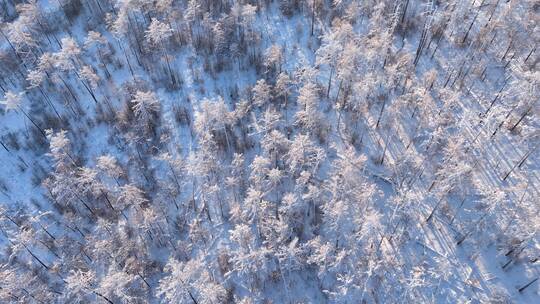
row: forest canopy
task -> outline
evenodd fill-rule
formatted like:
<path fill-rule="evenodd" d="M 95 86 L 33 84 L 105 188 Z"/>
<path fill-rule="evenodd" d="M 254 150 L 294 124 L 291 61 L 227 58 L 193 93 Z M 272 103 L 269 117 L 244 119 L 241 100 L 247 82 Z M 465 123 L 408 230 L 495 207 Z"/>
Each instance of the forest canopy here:
<path fill-rule="evenodd" d="M 0 5 L 0 303 L 290 303 L 540 303 L 540 205 L 540 136 L 539 3 L 531 0 L 361 0 L 3 0 Z"/>

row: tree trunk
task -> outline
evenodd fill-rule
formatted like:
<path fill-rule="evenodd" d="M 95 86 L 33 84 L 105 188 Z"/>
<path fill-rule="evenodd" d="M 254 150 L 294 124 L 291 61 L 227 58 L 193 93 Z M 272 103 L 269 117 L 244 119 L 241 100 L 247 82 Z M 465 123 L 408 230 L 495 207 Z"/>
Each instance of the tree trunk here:
<path fill-rule="evenodd" d="M 466 40 L 480 12 L 480 10 L 483 5 L 485 1 L 486 0 L 482 0 L 478 9 L 467 31 L 463 39 L 462 38 L 462 42 L 463 44 Z"/>
<path fill-rule="evenodd" d="M 311 23 L 311 36 L 313 36 L 314 31 L 314 27 L 315 11 L 315 1 L 317 0 L 312 0 L 312 6 Z"/>
<path fill-rule="evenodd" d="M 401 23 L 403 23 L 405 19 L 407 10 L 408 8 L 409 0 L 406 0 L 406 1 L 403 13 L 402 14 Z"/>
<path fill-rule="evenodd" d="M 381 118 L 382 117 L 386 102 L 386 98 L 385 98 L 378 117 L 376 125 L 376 130 L 379 126 L 379 125 Z"/>
<path fill-rule="evenodd" d="M 511 128 L 510 131 L 514 131 L 514 130 L 523 120 L 528 114 L 532 108 L 533 108 L 534 104 L 530 106 L 527 110 L 520 118 Z"/>
<path fill-rule="evenodd" d="M 113 302 L 105 296 L 100 293 L 96 291 L 91 291 L 95 294 L 107 301 L 108 303 L 113 304 L 115 303 Z"/>
<path fill-rule="evenodd" d="M 538 277 L 532 280 L 532 281 L 520 288 L 518 290 L 520 293 L 524 291 L 527 288 L 537 281 L 539 279 Z"/>
<path fill-rule="evenodd" d="M 515 169 L 517 167 L 521 167 L 521 166 L 527 159 L 530 155 L 531 154 L 535 151 L 538 146 L 536 146 L 536 147 L 532 149 L 523 156 L 520 160 L 520 161 L 515 164 L 514 165 L 508 173 L 503 177 L 503 181 L 505 181 Z"/>
<path fill-rule="evenodd" d="M 485 115 L 487 115 L 500 96 L 501 93 L 505 87 L 508 82 L 509 78 L 507 78 L 504 83 L 500 90 L 498 92 L 496 96 L 484 114 Z"/>
<path fill-rule="evenodd" d="M 327 98 L 329 98 L 329 95 L 331 87 L 331 83 L 334 70 L 334 69 L 333 65 L 331 68 L 330 75 L 327 87 Z"/>
<path fill-rule="evenodd" d="M 50 268 L 39 259 L 26 245 L 21 243 L 30 255 L 42 265 L 45 269 L 49 270 Z"/>
<path fill-rule="evenodd" d="M 21 111 L 31 122 L 40 132 L 43 135 L 46 140 L 47 137 L 45 131 L 40 127 L 34 121 L 20 106 L 18 107 Z"/>
<path fill-rule="evenodd" d="M 530 57 L 535 51 L 536 49 L 536 45 L 530 52 L 527 56 L 524 61 L 525 64 Z"/>
<path fill-rule="evenodd" d="M 438 207 L 443 200 L 443 198 L 440 198 L 439 200 L 425 221 L 426 223 L 430 221 L 432 218 L 435 212 L 438 208 Z"/>

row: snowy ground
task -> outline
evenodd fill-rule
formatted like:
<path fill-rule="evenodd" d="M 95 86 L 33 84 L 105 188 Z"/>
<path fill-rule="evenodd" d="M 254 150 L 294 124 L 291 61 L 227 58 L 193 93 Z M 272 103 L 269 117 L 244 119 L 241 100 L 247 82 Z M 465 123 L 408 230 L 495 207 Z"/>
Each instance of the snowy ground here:
<path fill-rule="evenodd" d="M 488 216 L 484 216 L 483 198 L 466 192 L 448 195 L 441 206 L 429 221 L 425 220 L 439 203 L 438 185 L 433 186 L 436 168 L 432 167 L 441 156 L 429 151 L 426 144 L 434 133 L 429 130 L 406 149 L 418 121 L 413 119 L 401 121 L 391 128 L 373 128 L 380 112 L 380 106 L 371 107 L 362 119 L 344 118 L 338 126 L 338 115 L 330 100 L 338 93 L 339 84 L 334 80 L 328 99 L 320 103 L 325 122 L 331 127 L 327 142 L 321 145 L 327 152 L 327 158 L 321 166 L 319 179 L 328 178 L 330 165 L 337 156 L 335 151 L 349 147 L 347 141 L 356 122 L 363 131 L 361 144 L 355 146 L 356 153 L 368 156 L 364 176 L 382 192 L 379 198 L 373 200 L 372 206 L 380 215 L 383 228 L 378 232 L 385 236 L 379 245 L 380 253 L 399 271 L 381 273 L 386 279 L 382 284 L 393 284 L 414 287 L 402 289 L 401 295 L 389 295 L 373 290 L 367 303 L 392 303 L 401 298 L 406 304 L 412 293 L 418 303 L 497 303 L 497 295 L 506 294 L 513 303 L 540 303 L 538 281 L 522 292 L 517 290 L 540 275 L 539 261 L 531 262 L 526 259 L 539 253 L 538 215 L 530 217 L 530 231 L 524 232 L 530 254 L 508 265 L 507 247 L 502 247 L 499 232 L 513 224 L 506 216 L 499 220 L 499 214 L 515 214 L 517 219 L 531 215 L 521 210 L 521 198 L 526 197 L 537 211 L 540 180 L 538 139 L 524 139 L 503 128 L 493 137 L 498 119 L 503 119 L 509 107 L 494 107 L 491 115 L 499 115 L 486 126 L 478 123 L 478 114 L 484 112 L 495 97 L 508 74 L 499 63 L 491 63 L 485 82 L 469 73 L 462 82 L 450 85 L 461 93 L 453 107 L 457 122 L 455 134 L 461 134 L 470 145 L 471 160 L 478 160 L 472 170 L 472 179 L 477 187 L 504 192 L 504 199 L 494 204 Z M 93 30 L 102 32 L 116 54 L 112 57 L 122 65 L 108 64 L 107 68 L 112 77 L 107 80 L 103 69 L 98 68 L 97 54 L 82 53 L 83 62 L 94 66 L 103 80 L 95 92 L 100 101 L 108 99 L 116 111 L 120 111 L 127 92 L 121 87 L 136 78 L 142 79 L 161 100 L 161 129 L 168 129 L 170 141 L 164 144 L 163 150 L 184 158 L 199 150 L 199 143 L 189 126 L 179 124 L 175 117 L 175 107 L 186 107 L 191 118 L 200 108 L 200 100 L 222 96 L 231 110 L 235 107 L 234 86 L 243 97 L 260 78 L 254 68 L 239 68 L 233 62 L 231 70 L 221 72 L 213 77 L 205 72 L 205 56 L 189 45 L 173 50 L 171 65 L 183 83 L 180 90 L 169 90 L 159 83 L 141 66 L 131 48 L 127 50 L 135 78 L 131 75 L 118 40 L 109 33 L 104 24 L 98 24 Z M 0 150 L 0 211 L 12 214 L 19 212 L 35 215 L 47 211 L 55 212 L 41 182 L 53 166 L 46 145 L 29 142 L 32 125 L 19 109 L 0 114 L 0 136 L 9 146 Z M 81 166 L 94 167 L 98 156 L 112 154 L 128 168 L 129 182 L 144 185 L 146 168 L 140 167 L 133 156 L 133 148 L 126 146 L 124 135 L 109 124 L 97 119 L 96 105 L 81 83 L 72 75 L 67 78 L 77 95 L 84 113 L 80 118 L 70 115 L 58 92 L 51 91 L 52 101 L 69 123 L 65 126 Z M 275 43 L 284 49 L 282 70 L 292 75 L 300 68 L 316 64 L 316 50 L 322 41 L 316 37 L 329 30 L 326 20 L 317 20 L 315 36 L 310 36 L 310 17 L 305 11 L 288 18 L 281 15 L 277 2 L 259 12 L 253 25 L 261 35 L 260 51 L 266 50 Z M 267 299 L 274 303 L 318 303 L 331 302 L 317 278 L 318 265 L 311 265 L 304 270 L 292 272 L 287 291 L 280 280 L 270 281 L 261 288 L 260 300 Z M 447 82 L 452 83 L 457 68 L 449 69 L 448 65 L 456 65 L 467 58 L 469 49 L 456 47 L 443 39 L 438 46 L 434 42 L 421 58 L 413 74 L 417 78 L 433 68 L 438 72 L 435 88 L 440 89 Z M 230 232 L 235 225 L 229 221 L 207 224 L 210 235 L 203 245 L 193 243 L 192 258 L 201 257 L 210 265 L 218 258 L 218 248 L 232 246 Z M 421 159 L 422 169 L 411 173 L 410 187 L 400 188 L 394 175 L 395 166 L 401 163 L 404 149 Z M 53 34 L 59 39 L 70 36 L 83 46 L 91 16 L 86 9 L 68 27 Z M 397 208 L 392 199 L 399 195 L 409 196 L 407 206 L 416 214 L 404 229 L 395 218 Z M 40 117 L 42 111 L 51 111 L 43 102 L 43 98 L 35 90 L 25 96 L 23 108 L 33 117 Z M 397 34 L 391 47 L 414 55 L 420 39 L 420 30 L 404 39 Z M 149 254 L 154 260 L 164 264 L 175 254 L 172 249 L 155 247 Z M 21 91 L 23 83 L 21 77 L 15 74 L 2 78 L 7 90 Z M 0 247 L 7 249 L 14 238 L 8 224 L 2 223 Z M 34 245 L 35 252 L 50 266 L 58 259 L 42 247 Z M 154 159 L 148 162 L 158 180 L 170 174 Z M 320 67 L 316 79 L 325 89 L 329 76 L 328 68 Z M 188 202 L 193 186 L 187 181 L 184 192 L 176 199 L 183 204 Z M 58 11 L 55 1 L 38 1 L 45 13 Z M 74 233 L 50 222 L 51 231 L 58 237 Z M 369 20 L 362 18 L 355 26 L 355 32 L 365 35 Z M 260 153 L 258 148 L 245 151 L 246 166 Z M 239 298 L 253 296 L 249 287 L 239 288 L 233 292 Z M 531 156 L 505 179 L 506 174 L 532 149 Z M 332 300 L 337 303 L 359 303 L 358 295 L 353 293 L 348 300 Z M 387 149 L 384 166 L 377 161 L 382 146 Z M 167 219 L 176 219 L 175 207 L 169 203 Z M 149 277 L 150 285 L 158 285 L 162 273 Z M 208 189 L 198 189 L 194 196 L 197 200 L 209 193 Z M 3 249 L 1 262 L 6 268 L 10 253 Z M 485 53 L 487 60 L 493 60 L 499 53 L 494 49 Z M 53 43 L 45 47 L 48 52 L 59 52 L 59 46 Z M 536 110 L 530 128 L 539 130 Z M 12 133 L 20 144 L 19 148 L 7 139 Z M 237 280 L 233 276 L 223 279 L 221 275 L 212 273 L 216 280 Z M 297 108 L 292 104 L 286 111 L 291 118 Z M 440 106 L 443 102 L 437 94 L 433 94 L 434 103 Z M 157 201 L 158 194 L 145 189 L 149 197 Z M 152 290 L 148 301 L 160 302 Z M 10 50 L 6 42 L 0 39 L 4 50 Z M 392 240 L 388 238 L 395 233 L 401 237 Z M 262 138 L 255 133 L 253 140 L 257 142 Z M 189 240 L 185 234 L 175 240 Z M 387 105 L 390 109 L 396 102 L 392 101 Z M 355 269 L 360 274 L 367 269 Z M 88 224 L 87 230 L 97 229 Z M 430 57 L 436 46 L 436 55 Z M 411 3 L 410 14 L 415 12 Z M 148 139 L 147 145 L 155 144 Z"/>

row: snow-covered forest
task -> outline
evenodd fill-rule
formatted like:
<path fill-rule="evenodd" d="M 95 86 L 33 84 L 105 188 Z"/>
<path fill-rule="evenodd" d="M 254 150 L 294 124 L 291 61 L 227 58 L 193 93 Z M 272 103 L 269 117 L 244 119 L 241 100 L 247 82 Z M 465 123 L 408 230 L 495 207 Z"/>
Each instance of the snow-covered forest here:
<path fill-rule="evenodd" d="M 540 2 L 533 0 L 0 0 L 0 303 L 184 303 L 207 304 L 236 303 L 540 303 L 540 69 Z"/>

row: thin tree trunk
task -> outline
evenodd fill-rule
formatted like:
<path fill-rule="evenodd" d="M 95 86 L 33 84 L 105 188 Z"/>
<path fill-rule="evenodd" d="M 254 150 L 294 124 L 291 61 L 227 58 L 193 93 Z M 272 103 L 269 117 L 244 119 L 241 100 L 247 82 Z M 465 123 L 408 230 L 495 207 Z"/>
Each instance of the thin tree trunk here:
<path fill-rule="evenodd" d="M 386 97 L 383 102 L 383 105 L 382 106 L 377 120 L 376 127 L 377 129 L 379 126 L 379 125 L 381 118 L 382 117 L 386 102 Z"/>
<path fill-rule="evenodd" d="M 536 49 L 536 45 L 530 52 L 527 56 L 524 61 L 525 64 L 530 57 L 535 51 Z"/>
<path fill-rule="evenodd" d="M 47 138 L 45 131 L 40 127 L 34 121 L 20 106 L 18 107 L 21 111 L 31 122 L 40 132 L 44 137 L 45 138 Z"/>
<path fill-rule="evenodd" d="M 513 131 L 523 120 L 528 114 L 530 112 L 537 100 L 536 100 L 534 104 L 530 106 L 515 124 L 511 127 L 510 131 Z"/>
<path fill-rule="evenodd" d="M 503 177 L 503 181 L 505 181 L 515 169 L 517 167 L 521 167 L 521 166 L 527 159 L 536 149 L 539 146 L 536 146 L 536 147 L 532 149 L 523 156 L 520 160 L 520 161 L 515 164 L 514 165 L 508 173 Z"/>
<path fill-rule="evenodd" d="M 107 301 L 108 303 L 113 304 L 115 303 L 113 302 L 105 296 L 100 293 L 96 291 L 91 291 L 95 294 Z"/>
<path fill-rule="evenodd" d="M 314 27 L 315 11 L 315 1 L 317 0 L 312 0 L 312 6 L 311 23 L 311 36 L 313 36 L 314 31 Z"/>
<path fill-rule="evenodd" d="M 429 222 L 432 218 L 435 212 L 438 208 L 438 206 L 442 203 L 443 199 L 444 198 L 440 198 L 439 200 L 425 221 L 425 222 Z"/>
<path fill-rule="evenodd" d="M 327 97 L 328 99 L 331 87 L 331 83 L 334 70 L 334 67 L 331 67 L 330 75 L 327 87 Z"/>
<path fill-rule="evenodd" d="M 493 106 L 499 98 L 501 94 L 501 93 L 507 84 L 509 79 L 510 78 L 506 78 L 504 83 L 500 90 L 498 92 L 496 96 L 489 106 L 484 114 L 487 115 L 492 108 Z"/>
<path fill-rule="evenodd" d="M 483 5 L 485 1 L 486 0 L 483 0 L 480 4 L 476 13 L 465 35 L 463 39 L 462 38 L 462 42 L 463 44 L 466 40 L 480 12 L 480 10 Z"/>
<path fill-rule="evenodd" d="M 45 269 L 49 270 L 50 268 L 39 259 L 25 244 L 21 243 L 30 255 L 42 265 Z"/>
<path fill-rule="evenodd" d="M 407 10 L 408 8 L 409 0 L 406 0 L 405 6 L 404 9 L 401 20 L 401 23 L 403 23 L 405 19 Z"/>
<path fill-rule="evenodd" d="M 532 280 L 532 281 L 520 288 L 518 290 L 520 293 L 524 291 L 527 288 L 537 281 L 539 279 L 538 277 Z"/>

